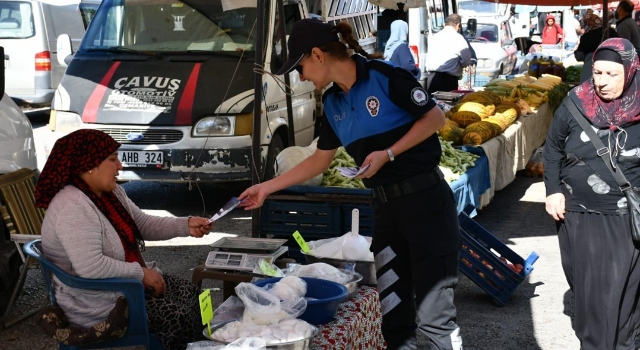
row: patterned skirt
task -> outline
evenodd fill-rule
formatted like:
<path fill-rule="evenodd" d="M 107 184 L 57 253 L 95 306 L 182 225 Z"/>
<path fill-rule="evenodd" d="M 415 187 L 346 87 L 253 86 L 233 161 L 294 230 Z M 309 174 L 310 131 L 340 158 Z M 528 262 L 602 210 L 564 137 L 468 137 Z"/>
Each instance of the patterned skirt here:
<path fill-rule="evenodd" d="M 160 297 L 154 297 L 148 294 L 146 297 L 146 305 L 149 321 L 151 331 L 157 335 L 161 342 L 165 350 L 185 350 L 188 343 L 203 339 L 202 332 L 203 326 L 201 322 L 199 302 L 198 296 L 199 292 L 196 286 L 184 279 L 167 275 L 163 275 L 166 285 L 166 291 L 164 295 Z"/>

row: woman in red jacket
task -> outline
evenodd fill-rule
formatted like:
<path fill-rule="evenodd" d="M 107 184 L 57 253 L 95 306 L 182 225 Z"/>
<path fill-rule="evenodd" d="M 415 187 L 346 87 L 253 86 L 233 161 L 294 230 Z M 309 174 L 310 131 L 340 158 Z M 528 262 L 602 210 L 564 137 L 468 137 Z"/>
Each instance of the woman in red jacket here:
<path fill-rule="evenodd" d="M 554 45 L 558 43 L 564 34 L 561 26 L 556 23 L 555 18 L 552 14 L 548 14 L 546 18 L 546 25 L 542 31 L 541 36 L 542 40 L 542 44 L 549 44 Z"/>

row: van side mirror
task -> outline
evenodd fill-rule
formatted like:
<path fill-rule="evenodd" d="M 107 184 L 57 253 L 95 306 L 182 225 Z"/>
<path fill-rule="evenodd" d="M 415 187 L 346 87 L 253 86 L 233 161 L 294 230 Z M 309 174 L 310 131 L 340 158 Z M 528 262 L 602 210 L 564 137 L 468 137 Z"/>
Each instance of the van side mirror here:
<path fill-rule="evenodd" d="M 469 18 L 467 22 L 467 27 L 468 37 L 474 37 L 476 36 L 477 28 L 477 19 L 475 18 Z"/>
<path fill-rule="evenodd" d="M 514 42 L 514 40 L 512 39 L 504 39 L 503 43 L 503 47 L 504 46 L 512 45 Z"/>
<path fill-rule="evenodd" d="M 7 54 L 6 56 L 4 52 L 4 47 L 0 46 L 0 56 L 4 57 L 4 60 L 2 68 L 0 70 L 0 99 L 2 99 L 4 95 L 5 89 L 5 71 L 6 63 L 9 58 Z"/>
<path fill-rule="evenodd" d="M 61 34 L 57 39 L 57 60 L 59 64 L 63 67 L 67 67 L 71 57 L 73 53 L 72 50 L 72 44 L 71 39 L 68 34 Z"/>

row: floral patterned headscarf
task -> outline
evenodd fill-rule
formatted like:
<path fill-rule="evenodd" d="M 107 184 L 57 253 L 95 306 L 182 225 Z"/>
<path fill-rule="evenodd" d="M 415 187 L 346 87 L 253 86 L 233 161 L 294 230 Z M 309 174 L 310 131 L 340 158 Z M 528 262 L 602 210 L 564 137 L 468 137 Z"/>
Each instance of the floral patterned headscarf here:
<path fill-rule="evenodd" d="M 620 56 L 624 69 L 625 78 L 623 91 L 620 97 L 610 101 L 602 100 L 596 93 L 593 79 L 589 79 L 570 91 L 569 96 L 576 104 L 586 118 L 590 120 L 592 124 L 598 127 L 608 127 L 612 130 L 622 126 L 636 122 L 640 120 L 640 78 L 638 71 L 640 64 L 635 48 L 628 40 L 621 38 L 609 38 L 599 45 L 593 55 L 594 59 L 597 55 L 599 50 L 610 50 L 616 53 Z"/>
<path fill-rule="evenodd" d="M 134 220 L 114 193 L 110 192 L 103 192 L 99 197 L 80 176 L 82 174 L 98 166 L 114 152 L 119 149 L 120 144 L 107 134 L 98 130 L 82 129 L 71 133 L 57 140 L 49 156 L 35 188 L 35 198 L 37 207 L 48 208 L 55 195 L 67 185 L 75 186 L 87 196 L 98 208 L 110 222 L 120 237 L 125 253 L 126 262 L 138 262 L 144 267 L 144 261 L 141 256 L 139 246 L 144 247 L 144 240 Z"/>
<path fill-rule="evenodd" d="M 595 14 L 588 14 L 583 17 L 584 26 L 583 30 L 584 29 L 585 33 L 595 29 L 601 28 L 602 26 L 602 19 L 598 16 Z"/>

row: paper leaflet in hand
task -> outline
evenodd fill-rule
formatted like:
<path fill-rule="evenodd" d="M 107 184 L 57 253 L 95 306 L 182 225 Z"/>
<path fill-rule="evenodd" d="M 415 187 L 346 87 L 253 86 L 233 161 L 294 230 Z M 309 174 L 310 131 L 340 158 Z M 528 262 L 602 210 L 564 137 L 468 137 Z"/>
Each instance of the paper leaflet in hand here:
<path fill-rule="evenodd" d="M 341 175 L 346 177 L 348 178 L 352 178 L 357 176 L 363 173 L 369 168 L 370 164 L 368 164 L 363 167 L 338 167 L 337 169 L 340 173 Z"/>
<path fill-rule="evenodd" d="M 218 210 L 215 215 L 214 215 L 207 221 L 207 225 L 219 219 L 229 213 L 241 203 L 242 203 L 242 200 L 240 200 L 236 197 L 232 197 L 227 203 L 223 205 L 223 207 Z"/>

